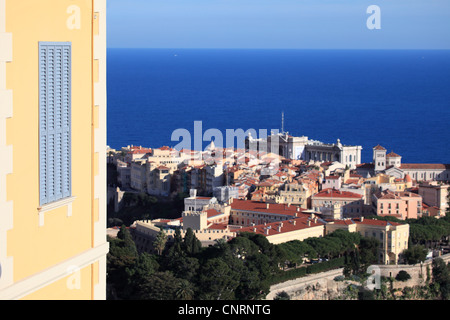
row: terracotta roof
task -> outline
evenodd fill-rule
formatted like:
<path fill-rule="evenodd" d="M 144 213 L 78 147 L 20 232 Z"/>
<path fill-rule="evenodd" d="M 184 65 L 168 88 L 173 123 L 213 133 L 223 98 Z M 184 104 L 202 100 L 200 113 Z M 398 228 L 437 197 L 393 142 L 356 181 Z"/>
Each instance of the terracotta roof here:
<path fill-rule="evenodd" d="M 206 209 L 207 217 L 208 218 L 209 218 L 223 214 L 215 209 L 208 209 L 207 211 Z"/>
<path fill-rule="evenodd" d="M 390 153 L 385 156 L 387 157 L 401 157 L 401 156 L 397 154 L 392 151 L 391 153 L 390 151 Z"/>
<path fill-rule="evenodd" d="M 342 177 L 338 176 L 326 176 L 325 179 L 328 180 L 336 180 Z"/>
<path fill-rule="evenodd" d="M 347 179 L 345 182 L 345 184 L 359 184 L 359 179 Z"/>
<path fill-rule="evenodd" d="M 152 151 L 153 150 L 149 148 L 145 148 L 137 147 L 136 148 L 132 148 L 131 150 L 126 153 L 131 154 L 142 154 L 151 153 Z"/>
<path fill-rule="evenodd" d="M 216 223 L 212 224 L 212 225 L 208 227 L 208 229 L 221 230 L 226 230 L 228 228 L 228 224 L 224 223 L 218 224 L 220 223 Z"/>
<path fill-rule="evenodd" d="M 167 146 L 164 146 L 157 149 L 164 151 L 171 150 L 169 151 L 175 150 Z"/>
<path fill-rule="evenodd" d="M 390 225 L 394 226 L 403 225 L 400 223 L 396 223 L 396 222 L 373 219 L 364 218 L 362 222 L 360 218 L 349 218 L 347 219 L 337 220 L 333 220 L 333 224 L 344 225 L 362 224 L 364 225 L 385 226 Z M 389 216 L 393 216 L 392 214 Z"/>
<path fill-rule="evenodd" d="M 276 222 L 246 227 L 242 228 L 237 232 L 250 232 L 267 236 L 270 236 L 283 233 L 295 231 L 312 227 L 324 226 L 322 225 L 326 224 L 319 219 L 315 220 L 308 216 L 287 220 L 280 222 Z M 308 222 L 310 223 L 308 226 Z"/>
<path fill-rule="evenodd" d="M 343 219 L 341 220 L 332 220 L 333 224 L 342 225 L 351 225 L 356 223 L 351 219 Z"/>
<path fill-rule="evenodd" d="M 304 209 L 298 207 L 294 205 L 289 206 L 286 204 L 282 204 L 270 203 L 268 209 L 266 203 L 257 201 L 245 200 L 234 199 L 231 205 L 232 210 L 252 211 L 262 213 L 277 214 L 295 216 L 295 214 L 306 215 L 302 213 Z"/>
<path fill-rule="evenodd" d="M 385 226 L 389 225 L 396 226 L 402 225 L 403 224 L 395 222 L 389 221 L 380 220 L 374 219 L 363 219 L 362 223 L 359 218 L 355 218 L 357 219 L 353 219 L 357 224 L 372 225 L 381 226 Z"/>
<path fill-rule="evenodd" d="M 328 188 L 329 189 L 325 189 L 318 193 L 312 196 L 314 198 L 351 198 L 360 199 L 363 197 L 362 195 L 347 191 L 342 191 L 334 189 Z"/>
<path fill-rule="evenodd" d="M 372 149 L 379 150 L 387 150 L 385 148 L 379 145 L 376 146 Z"/>
<path fill-rule="evenodd" d="M 399 200 L 402 198 L 407 197 L 422 198 L 418 194 L 410 192 L 400 191 L 395 191 L 395 192 L 388 190 L 380 192 L 379 192 L 375 194 L 375 198 L 384 200 L 391 199 L 395 199 Z"/>
<path fill-rule="evenodd" d="M 412 163 L 408 164 L 405 163 L 401 164 L 400 169 L 404 169 L 402 170 L 409 169 L 435 169 L 450 170 L 450 164 L 428 164 Z"/>

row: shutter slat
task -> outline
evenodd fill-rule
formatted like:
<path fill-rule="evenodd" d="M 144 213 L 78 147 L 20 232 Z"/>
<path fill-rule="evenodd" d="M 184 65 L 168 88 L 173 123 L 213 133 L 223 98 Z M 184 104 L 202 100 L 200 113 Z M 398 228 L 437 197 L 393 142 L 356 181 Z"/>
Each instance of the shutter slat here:
<path fill-rule="evenodd" d="M 54 43 L 40 42 L 39 47 L 39 127 L 40 193 L 40 201 L 41 205 L 71 196 L 71 83 L 71 43 Z"/>

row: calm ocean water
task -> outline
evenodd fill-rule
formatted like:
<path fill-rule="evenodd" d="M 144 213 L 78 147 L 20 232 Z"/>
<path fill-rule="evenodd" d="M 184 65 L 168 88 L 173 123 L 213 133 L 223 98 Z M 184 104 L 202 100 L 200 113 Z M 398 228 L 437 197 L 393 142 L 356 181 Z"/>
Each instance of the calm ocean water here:
<path fill-rule="evenodd" d="M 343 144 L 363 145 L 362 157 L 364 162 L 371 162 L 372 147 L 378 144 L 401 155 L 405 163 L 450 163 L 450 51 L 330 50 L 286 50 L 108 49 L 108 143 L 113 149 L 132 144 L 153 147 L 177 145 L 178 141 L 171 141 L 172 132 L 181 127 L 193 132 L 194 121 L 202 120 L 204 130 L 217 127 L 225 136 L 225 129 L 281 129 L 281 111 L 285 114 L 285 130 L 294 135 L 302 135 L 328 143 L 334 143 L 338 137 Z"/>

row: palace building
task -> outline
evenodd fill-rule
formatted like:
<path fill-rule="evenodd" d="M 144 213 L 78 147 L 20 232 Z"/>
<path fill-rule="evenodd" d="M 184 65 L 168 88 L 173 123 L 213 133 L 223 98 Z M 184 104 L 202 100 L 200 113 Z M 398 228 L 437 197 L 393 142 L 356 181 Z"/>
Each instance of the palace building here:
<path fill-rule="evenodd" d="M 250 135 L 247 137 L 245 142 L 247 150 L 260 150 L 276 152 L 281 156 L 287 159 L 310 161 L 317 162 L 338 162 L 352 169 L 356 168 L 357 165 L 361 163 L 361 154 L 362 146 L 357 146 L 343 145 L 339 139 L 334 143 L 328 144 L 318 141 L 309 139 L 306 136 L 296 137 L 290 135 L 286 132 L 280 133 L 273 133 L 266 138 L 254 138 Z"/>

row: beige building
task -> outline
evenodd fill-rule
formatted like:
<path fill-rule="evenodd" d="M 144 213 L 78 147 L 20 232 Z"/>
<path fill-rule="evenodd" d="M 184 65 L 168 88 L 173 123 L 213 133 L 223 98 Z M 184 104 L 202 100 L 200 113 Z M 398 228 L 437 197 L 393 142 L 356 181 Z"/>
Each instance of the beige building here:
<path fill-rule="evenodd" d="M 283 187 L 276 195 L 271 195 L 267 196 L 266 201 L 272 203 L 287 204 L 300 206 L 303 210 L 308 208 L 308 201 L 310 196 L 309 189 L 305 188 L 304 184 L 292 183 L 286 183 Z"/>
<path fill-rule="evenodd" d="M 324 208 L 328 208 L 336 204 L 340 206 L 342 217 L 357 217 L 363 215 L 364 203 L 364 195 L 351 192 L 332 189 L 325 189 L 311 197 L 311 206 L 314 211 L 318 212 L 322 212 Z"/>
<path fill-rule="evenodd" d="M 237 199 L 231 199 L 230 202 L 231 209 L 230 216 L 230 224 L 243 227 L 255 225 L 260 225 L 266 223 L 278 222 L 304 216 L 306 215 L 302 213 L 303 210 L 299 206 L 287 204 L 266 203 L 262 202 Z"/>
<path fill-rule="evenodd" d="M 147 163 L 145 159 L 137 159 L 139 160 L 134 160 L 130 165 L 130 187 L 135 190 L 141 192 L 146 192 L 147 188 Z"/>
<path fill-rule="evenodd" d="M 379 263 L 384 264 L 398 264 L 402 258 L 401 253 L 408 248 L 409 230 L 409 224 L 402 224 L 379 220 L 365 219 L 362 217 L 358 219 L 347 219 L 328 222 L 325 227 L 325 233 L 328 234 L 339 229 L 343 229 L 352 232 L 356 232 L 365 237 L 372 237 L 378 239 L 380 242 L 380 246 L 378 254 Z"/>
<path fill-rule="evenodd" d="M 147 162 L 146 171 L 146 190 L 148 194 L 158 196 L 169 196 L 171 189 L 171 179 L 173 172 L 169 167 L 162 165 L 156 165 L 152 162 Z"/>
<path fill-rule="evenodd" d="M 164 220 L 158 219 L 150 221 L 146 220 L 137 221 L 134 223 L 133 236 L 139 251 L 153 252 L 153 248 L 152 244 L 160 230 L 163 230 L 167 236 L 168 242 L 173 241 L 175 234 L 175 229 L 179 228 L 181 236 L 184 238 L 187 230 L 191 229 L 197 238 L 204 247 L 214 245 L 217 240 L 221 239 L 226 241 L 236 236 L 236 231 L 238 228 L 228 225 L 230 213 L 230 206 L 211 205 L 210 208 L 206 208 L 202 211 L 184 211 L 181 218 L 173 220 Z"/>
<path fill-rule="evenodd" d="M 303 241 L 308 238 L 315 237 L 324 237 L 325 223 L 316 217 L 303 216 L 303 217 L 296 218 L 278 222 L 266 223 L 259 225 L 251 226 L 239 229 L 237 233 L 248 232 L 264 235 L 270 243 L 277 244 L 295 240 Z"/>
<path fill-rule="evenodd" d="M 450 185 L 446 184 L 440 184 L 436 182 L 426 182 L 428 183 L 423 183 L 419 185 L 419 191 L 418 189 L 419 194 L 422 198 L 423 203 L 430 207 L 436 207 L 438 211 L 436 216 L 445 216 L 445 213 L 448 208 L 448 202 L 447 198 L 449 191 Z"/>

